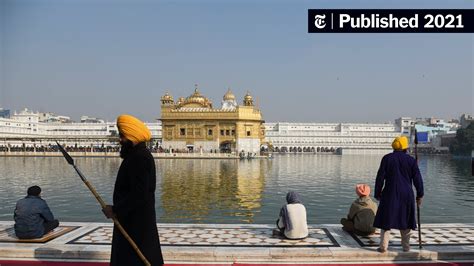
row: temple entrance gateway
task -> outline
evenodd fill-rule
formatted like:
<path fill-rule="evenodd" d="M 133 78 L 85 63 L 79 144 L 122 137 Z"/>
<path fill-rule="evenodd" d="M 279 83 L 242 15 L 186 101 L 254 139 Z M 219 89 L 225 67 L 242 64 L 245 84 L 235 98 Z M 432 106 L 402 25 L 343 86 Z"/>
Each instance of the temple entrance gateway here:
<path fill-rule="evenodd" d="M 221 153 L 230 153 L 234 151 L 235 151 L 235 145 L 233 145 L 232 141 L 225 141 L 220 144 L 219 149 Z"/>

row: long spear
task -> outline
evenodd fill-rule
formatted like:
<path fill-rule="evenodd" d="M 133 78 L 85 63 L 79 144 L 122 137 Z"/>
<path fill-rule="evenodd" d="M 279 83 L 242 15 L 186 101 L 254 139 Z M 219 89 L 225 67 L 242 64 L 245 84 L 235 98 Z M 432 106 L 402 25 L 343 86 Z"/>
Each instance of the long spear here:
<path fill-rule="evenodd" d="M 100 196 L 95 189 L 84 176 L 79 169 L 75 164 L 73 159 L 61 145 L 56 141 L 57 145 L 68 163 L 73 166 L 73 167 L 80 177 L 81 179 L 89 189 L 98 201 L 102 208 L 106 208 L 106 204 Z M 149 266 L 151 265 L 133 240 L 128 234 L 122 226 L 116 217 L 112 217 L 114 224 L 119 230 L 122 234 L 127 240 L 138 255 L 145 265 Z"/>
<path fill-rule="evenodd" d="M 422 245 L 421 230 L 420 212 L 420 207 L 418 203 L 418 202 L 416 203 L 417 207 L 417 212 L 418 230 L 418 235 L 419 245 L 419 249 L 422 249 Z M 418 140 L 417 131 L 415 128 L 415 136 L 414 140 L 415 146 L 415 156 L 416 162 L 418 165 L 418 154 L 417 150 Z"/>

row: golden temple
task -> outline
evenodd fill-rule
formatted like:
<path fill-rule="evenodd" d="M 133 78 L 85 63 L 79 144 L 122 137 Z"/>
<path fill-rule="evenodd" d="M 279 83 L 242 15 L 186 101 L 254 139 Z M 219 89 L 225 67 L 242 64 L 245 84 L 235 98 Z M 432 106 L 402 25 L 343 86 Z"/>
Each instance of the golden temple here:
<path fill-rule="evenodd" d="M 243 100 L 243 105 L 238 105 L 234 94 L 229 89 L 223 97 L 221 108 L 214 108 L 212 102 L 200 93 L 196 85 L 195 92 L 186 98 L 180 97 L 176 103 L 171 95 L 167 92 L 161 98 L 161 116 L 163 137 L 162 146 L 165 149 L 179 151 L 204 152 L 231 152 L 258 153 L 264 141 L 265 134 L 264 121 L 260 110 L 254 104 L 253 97 L 247 92 Z"/>

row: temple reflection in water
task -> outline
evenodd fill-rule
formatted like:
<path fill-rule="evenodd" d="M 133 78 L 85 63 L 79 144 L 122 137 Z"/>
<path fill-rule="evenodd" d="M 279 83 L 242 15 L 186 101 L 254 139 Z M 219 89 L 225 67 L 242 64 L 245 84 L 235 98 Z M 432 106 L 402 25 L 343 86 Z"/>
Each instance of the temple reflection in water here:
<path fill-rule="evenodd" d="M 252 223 L 257 209 L 261 208 L 263 191 L 264 191 L 266 175 L 271 167 L 272 160 L 178 160 L 160 160 L 157 165 L 162 177 L 161 188 L 161 203 L 163 210 L 162 217 L 159 217 L 160 222 L 169 222 L 179 220 L 186 222 L 198 223 L 210 216 L 219 217 L 236 217 L 235 221 L 231 221 L 227 218 L 219 222 L 232 222 L 236 223 L 247 222 Z"/>

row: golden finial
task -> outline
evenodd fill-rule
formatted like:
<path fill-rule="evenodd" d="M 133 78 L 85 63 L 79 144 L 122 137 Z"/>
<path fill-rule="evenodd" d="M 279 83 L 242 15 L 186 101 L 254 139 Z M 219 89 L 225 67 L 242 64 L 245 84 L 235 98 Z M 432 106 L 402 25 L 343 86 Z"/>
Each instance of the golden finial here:
<path fill-rule="evenodd" d="M 244 105 L 247 106 L 253 106 L 253 98 L 250 94 L 248 90 L 246 94 L 244 97 Z"/>
<path fill-rule="evenodd" d="M 230 88 L 229 86 L 227 93 L 224 95 L 223 99 L 226 100 L 235 100 L 235 97 Z"/>

